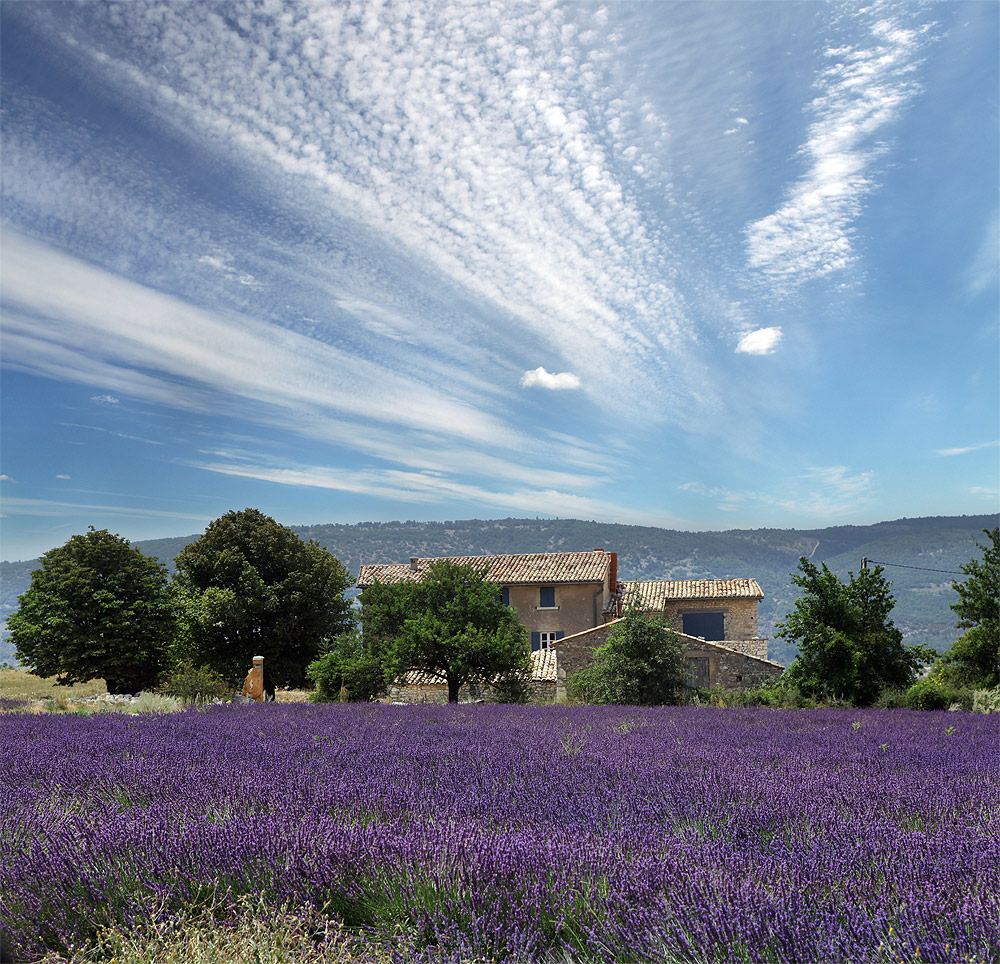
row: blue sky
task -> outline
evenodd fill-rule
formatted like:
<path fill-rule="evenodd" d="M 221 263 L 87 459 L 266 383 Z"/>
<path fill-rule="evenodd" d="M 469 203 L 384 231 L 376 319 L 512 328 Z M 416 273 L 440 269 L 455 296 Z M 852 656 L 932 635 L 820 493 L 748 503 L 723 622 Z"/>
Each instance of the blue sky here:
<path fill-rule="evenodd" d="M 2 3 L 2 558 L 31 558 L 93 525 L 136 539 L 193 533 L 229 509 L 255 506 L 286 524 L 541 515 L 704 529 L 823 526 L 913 516 L 997 511 L 1000 468 L 998 237 L 998 3 L 988 2 L 834 4 L 789 2 L 523 3 L 41 3 Z"/>

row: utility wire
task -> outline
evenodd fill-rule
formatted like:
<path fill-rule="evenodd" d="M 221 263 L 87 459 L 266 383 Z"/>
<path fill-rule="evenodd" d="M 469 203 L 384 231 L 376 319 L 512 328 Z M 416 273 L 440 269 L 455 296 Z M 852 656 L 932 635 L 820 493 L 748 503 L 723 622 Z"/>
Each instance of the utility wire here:
<path fill-rule="evenodd" d="M 966 573 L 947 570 L 943 570 L 931 568 L 911 566 L 907 565 L 883 562 L 867 559 L 868 563 L 881 566 L 891 566 L 901 568 L 958 575 L 966 575 Z"/>

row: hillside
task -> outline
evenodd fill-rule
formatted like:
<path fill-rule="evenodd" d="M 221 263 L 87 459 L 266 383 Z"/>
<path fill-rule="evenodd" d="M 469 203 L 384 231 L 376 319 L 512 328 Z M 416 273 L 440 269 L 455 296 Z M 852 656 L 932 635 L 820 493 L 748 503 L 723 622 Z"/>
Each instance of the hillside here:
<path fill-rule="evenodd" d="M 842 526 L 808 530 L 731 530 L 723 532 L 684 532 L 650 527 L 566 520 L 522 519 L 336 524 L 291 527 L 304 538 L 314 539 L 339 558 L 353 575 L 362 563 L 407 561 L 410 557 L 604 549 L 619 552 L 619 573 L 624 579 L 756 577 L 766 595 L 760 606 L 761 633 L 772 637 L 771 657 L 788 665 L 795 651 L 781 640 L 773 639 L 774 625 L 791 609 L 795 594 L 790 578 L 803 554 L 817 563 L 824 562 L 841 575 L 858 570 L 862 556 L 884 564 L 897 601 L 894 618 L 909 643 L 924 643 L 943 651 L 955 638 L 955 617 L 948 606 L 957 598 L 950 585 L 961 565 L 975 554 L 974 540 L 983 541 L 981 530 L 998 525 L 997 515 L 904 519 L 867 526 Z M 24 562 L 0 563 L 0 615 L 5 616 L 16 608 L 18 596 L 28 587 L 37 559 Z M 177 553 L 197 535 L 135 543 L 139 548 L 171 565 Z M 1 642 L 0 660 L 13 658 L 10 644 Z"/>

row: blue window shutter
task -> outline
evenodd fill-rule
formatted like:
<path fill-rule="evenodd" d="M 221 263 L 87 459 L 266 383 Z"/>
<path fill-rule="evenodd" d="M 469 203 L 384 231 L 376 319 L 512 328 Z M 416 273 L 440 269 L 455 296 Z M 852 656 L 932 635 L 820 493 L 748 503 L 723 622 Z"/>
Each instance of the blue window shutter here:
<path fill-rule="evenodd" d="M 506 606 L 510 606 L 509 597 L 509 591 L 508 587 L 502 587 L 501 594 L 501 599 L 502 605 Z"/>
<path fill-rule="evenodd" d="M 565 635 L 563 631 L 556 631 L 555 636 L 556 641 L 562 639 Z"/>
<path fill-rule="evenodd" d="M 540 632 L 531 632 L 531 647 L 532 651 L 536 651 L 540 649 L 541 645 L 540 640 Z"/>
<path fill-rule="evenodd" d="M 547 587 L 540 587 L 540 607 L 555 607 L 555 600 L 554 587 L 549 586 Z"/>

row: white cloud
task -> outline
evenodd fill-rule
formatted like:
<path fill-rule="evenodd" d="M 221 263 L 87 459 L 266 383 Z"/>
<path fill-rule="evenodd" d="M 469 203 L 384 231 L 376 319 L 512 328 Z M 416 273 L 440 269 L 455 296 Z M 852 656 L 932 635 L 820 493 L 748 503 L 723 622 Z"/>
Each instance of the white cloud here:
<path fill-rule="evenodd" d="M 746 333 L 741 337 L 737 346 L 736 352 L 758 355 L 764 355 L 773 353 L 781 341 L 783 334 L 781 327 L 766 327 Z"/>
<path fill-rule="evenodd" d="M 19 498 L 3 500 L 9 515 L 28 516 L 65 516 L 81 512 L 96 513 L 102 516 L 120 516 L 180 519 L 202 522 L 213 521 L 211 516 L 151 509 L 145 509 L 128 506 L 65 502 L 40 499 Z"/>
<path fill-rule="evenodd" d="M 775 212 L 745 226 L 747 261 L 780 293 L 810 279 L 819 278 L 848 267 L 856 258 L 852 240 L 853 224 L 861 214 L 864 201 L 874 188 L 873 169 L 875 160 L 885 152 L 885 129 L 899 118 L 919 89 L 913 74 L 924 40 L 920 31 L 903 28 L 885 19 L 871 23 L 867 43 L 826 50 L 832 64 L 820 73 L 816 85 L 820 91 L 809 107 L 815 117 L 800 153 L 809 165 L 804 175 L 787 191 L 787 199 Z"/>
<path fill-rule="evenodd" d="M 1000 276 L 1000 212 L 995 212 L 984 230 L 984 235 L 974 258 L 966 273 L 966 284 L 969 297 L 975 297 L 996 287 Z"/>
<path fill-rule="evenodd" d="M 2 474 L 0 477 L 0 481 L 15 482 L 16 480 L 6 474 Z"/>
<path fill-rule="evenodd" d="M 114 405 L 119 405 L 119 399 L 108 394 L 103 394 L 101 395 L 97 395 L 91 396 L 91 400 L 99 404 Z"/>
<path fill-rule="evenodd" d="M 58 474 L 55 478 L 62 480 L 70 480 L 71 476 L 67 474 Z"/>
<path fill-rule="evenodd" d="M 808 468 L 778 487 L 775 492 L 748 491 L 736 491 L 723 487 L 712 487 L 699 482 L 689 482 L 678 486 L 681 490 L 717 501 L 717 509 L 729 512 L 751 506 L 780 510 L 795 517 L 825 519 L 848 514 L 870 503 L 875 473 L 868 471 L 854 474 L 845 466 Z"/>
<path fill-rule="evenodd" d="M 960 447 L 956 447 L 935 450 L 938 456 L 949 457 L 1000 446 L 1000 440 Z"/>
<path fill-rule="evenodd" d="M 577 389 L 581 387 L 581 381 L 578 376 L 570 372 L 550 373 L 544 367 L 540 366 L 538 368 L 525 372 L 521 379 L 521 387 L 539 387 L 551 390 Z"/>

